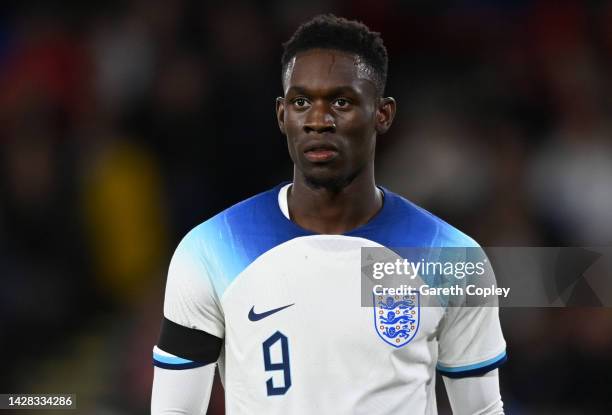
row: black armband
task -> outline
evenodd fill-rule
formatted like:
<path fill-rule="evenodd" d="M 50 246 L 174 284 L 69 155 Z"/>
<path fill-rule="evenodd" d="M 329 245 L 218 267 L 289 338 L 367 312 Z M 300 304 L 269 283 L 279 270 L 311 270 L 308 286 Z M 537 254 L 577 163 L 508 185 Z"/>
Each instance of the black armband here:
<path fill-rule="evenodd" d="M 165 356 L 158 353 L 154 353 L 153 360 L 153 364 L 159 367 L 171 369 L 184 369 L 202 366 L 216 362 L 218 359 L 223 342 L 222 339 L 203 331 L 183 326 L 172 321 L 164 317 L 162 324 L 161 331 L 157 347 L 163 351 L 171 354 L 174 356 Z"/>

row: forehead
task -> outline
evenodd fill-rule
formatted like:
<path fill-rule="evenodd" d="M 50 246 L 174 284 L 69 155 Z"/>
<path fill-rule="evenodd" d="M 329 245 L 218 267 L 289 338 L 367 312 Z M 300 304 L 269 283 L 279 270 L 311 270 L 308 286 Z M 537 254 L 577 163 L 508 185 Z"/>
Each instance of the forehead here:
<path fill-rule="evenodd" d="M 285 92 L 292 86 L 298 86 L 310 89 L 329 89 L 341 86 L 352 86 L 358 90 L 375 88 L 370 68 L 365 65 L 357 55 L 341 51 L 322 49 L 314 49 L 300 52 L 289 62 L 283 79 Z"/>

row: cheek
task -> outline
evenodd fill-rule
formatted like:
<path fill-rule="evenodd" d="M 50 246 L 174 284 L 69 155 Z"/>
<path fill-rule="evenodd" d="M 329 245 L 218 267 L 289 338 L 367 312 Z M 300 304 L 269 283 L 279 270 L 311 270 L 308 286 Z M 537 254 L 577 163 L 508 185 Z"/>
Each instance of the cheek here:
<path fill-rule="evenodd" d="M 346 134 L 350 141 L 349 145 L 347 146 L 352 159 L 354 163 L 361 164 L 370 159 L 371 159 L 375 149 L 376 137 L 375 125 L 371 116 L 371 114 L 363 114 L 363 113 L 351 118 L 346 124 Z"/>
<path fill-rule="evenodd" d="M 356 106 L 354 110 L 350 112 L 345 115 L 346 124 L 354 127 L 363 131 L 366 130 L 373 131 L 375 127 L 376 121 L 376 112 L 374 107 L 369 105 L 365 105 L 363 106 Z M 339 115 L 342 116 L 343 114 Z"/>
<path fill-rule="evenodd" d="M 298 126 L 300 125 L 294 114 L 289 113 L 291 112 L 286 112 L 284 117 L 285 127 L 285 134 L 287 142 L 288 151 L 291 158 L 295 163 L 296 157 L 297 138 L 299 134 L 300 127 Z"/>
<path fill-rule="evenodd" d="M 286 111 L 284 119 L 285 123 L 285 129 L 288 136 L 295 137 L 296 133 L 300 131 L 302 123 L 299 114 L 292 111 Z"/>
<path fill-rule="evenodd" d="M 348 136 L 352 137 L 361 144 L 359 147 L 366 146 L 371 141 L 376 132 L 374 118 L 370 113 L 359 112 L 361 113 L 355 113 L 350 116 L 345 118 L 343 123 Z"/>

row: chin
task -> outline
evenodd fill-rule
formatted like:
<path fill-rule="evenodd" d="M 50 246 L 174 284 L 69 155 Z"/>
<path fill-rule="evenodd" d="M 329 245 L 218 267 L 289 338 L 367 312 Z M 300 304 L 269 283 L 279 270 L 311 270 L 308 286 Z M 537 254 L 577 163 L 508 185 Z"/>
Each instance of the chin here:
<path fill-rule="evenodd" d="M 332 174 L 304 174 L 305 181 L 308 186 L 315 189 L 327 189 L 333 191 L 338 191 L 342 189 L 351 183 L 355 176 L 349 175 L 351 176 Z"/>

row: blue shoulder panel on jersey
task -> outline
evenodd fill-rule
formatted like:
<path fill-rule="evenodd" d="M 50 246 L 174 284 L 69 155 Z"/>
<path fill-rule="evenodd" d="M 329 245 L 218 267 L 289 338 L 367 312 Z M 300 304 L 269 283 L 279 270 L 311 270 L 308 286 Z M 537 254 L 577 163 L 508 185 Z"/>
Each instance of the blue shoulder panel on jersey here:
<path fill-rule="evenodd" d="M 463 248 L 480 246 L 473 239 L 437 217 L 402 197 L 384 188 L 385 197 L 383 209 L 367 224 L 346 234 L 348 236 L 356 236 L 369 239 L 387 247 L 452 247 Z"/>
<path fill-rule="evenodd" d="M 300 227 L 285 217 L 280 210 L 278 203 L 278 193 L 284 183 L 270 190 L 250 198 L 227 209 L 193 229 L 181 243 L 187 245 L 191 252 L 202 260 L 210 276 L 217 295 L 221 296 L 234 278 L 259 256 L 278 245 L 294 238 L 315 234 Z M 469 237 L 435 216 L 390 191 L 383 189 L 385 195 L 383 207 L 371 221 L 344 235 L 365 238 L 389 247 L 478 247 L 478 244 Z"/>
<path fill-rule="evenodd" d="M 290 224 L 280 211 L 278 204 L 278 193 L 282 184 L 269 191 L 256 195 L 225 210 L 195 228 L 187 235 L 182 243 L 189 243 L 193 255 L 197 255 L 203 260 L 218 296 L 221 296 L 237 275 L 241 273 L 248 265 L 265 252 L 280 244 L 296 237 L 308 235 L 308 232 Z"/>
<path fill-rule="evenodd" d="M 451 378 L 458 378 L 482 375 L 500 366 L 507 360 L 507 353 L 505 351 L 490 359 L 474 364 L 456 367 L 450 367 L 442 365 L 438 363 L 436 367 L 437 371 L 442 375 Z"/>

